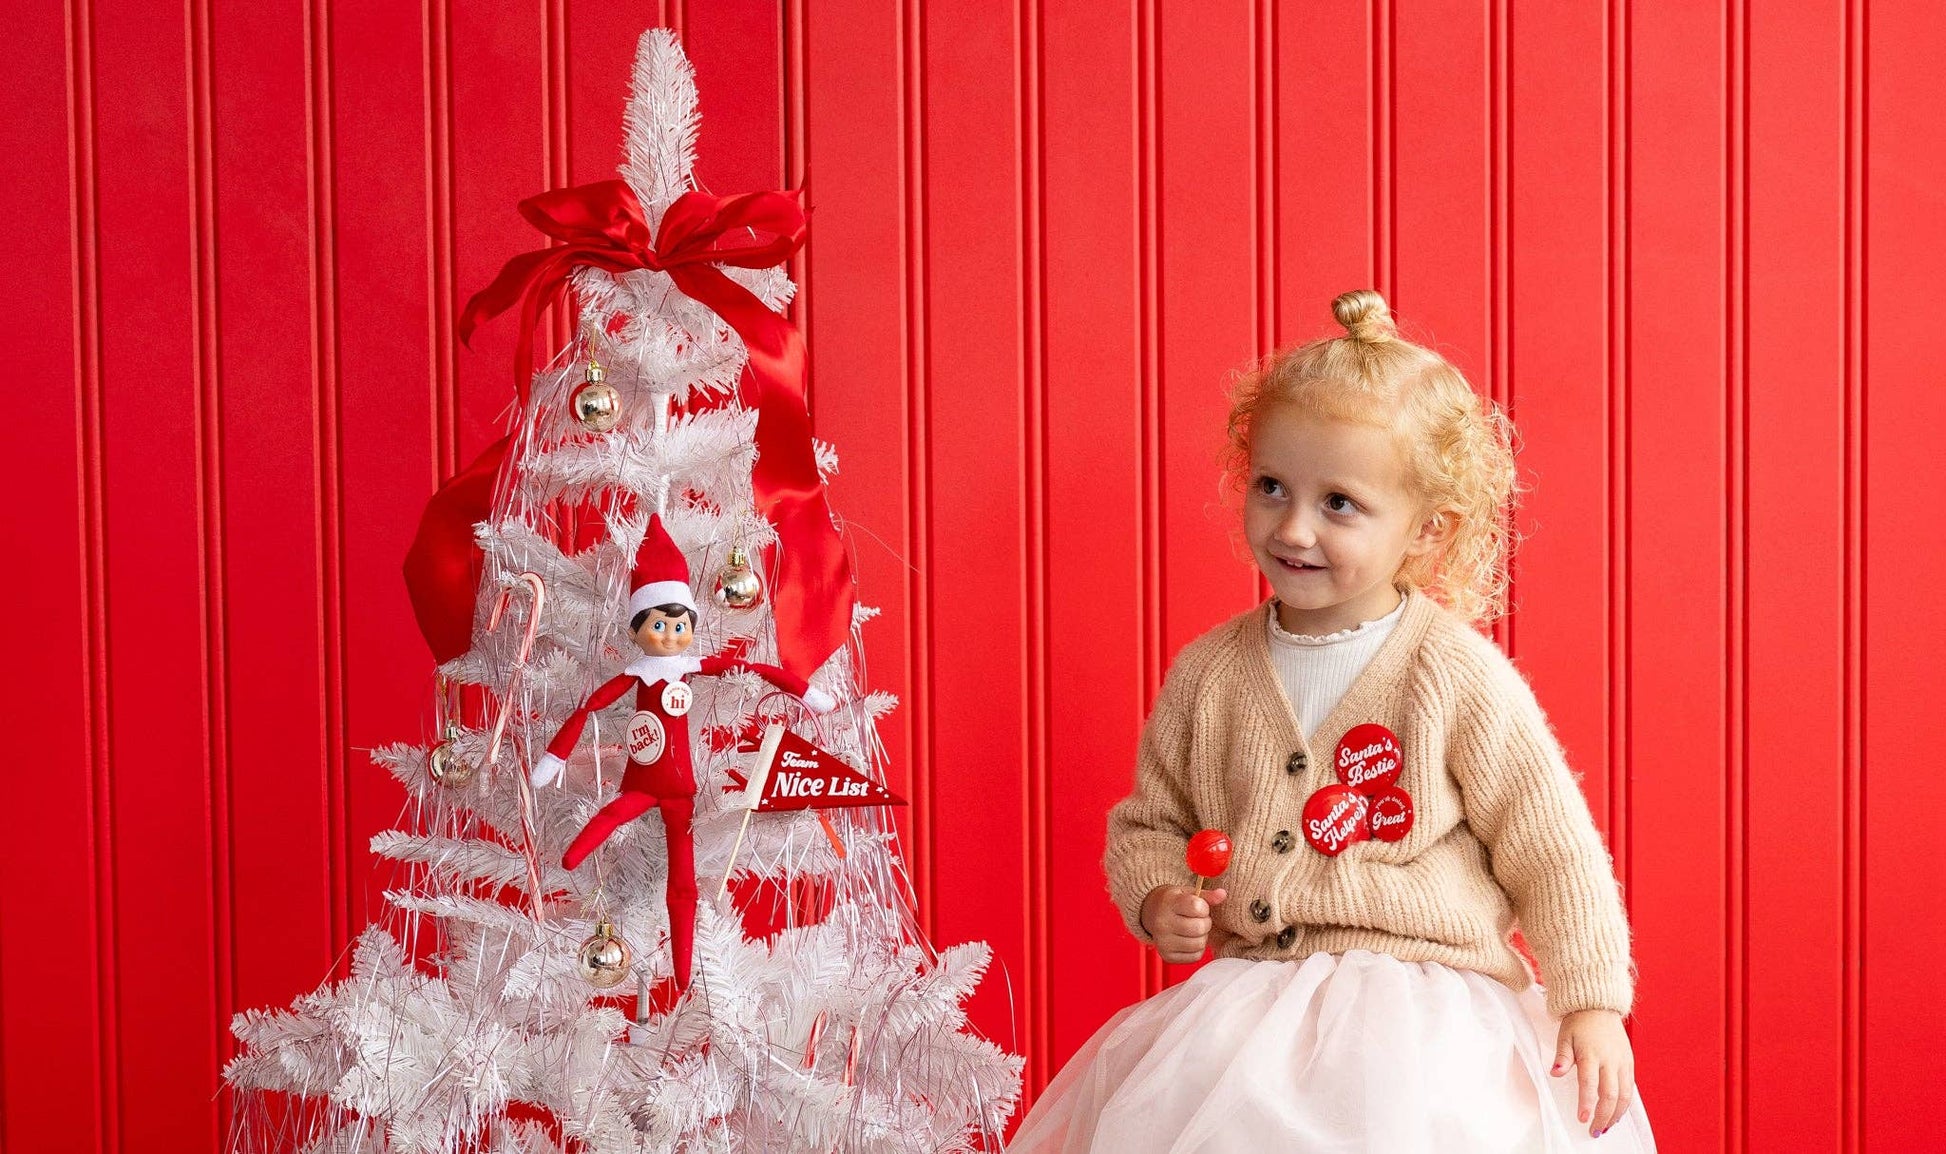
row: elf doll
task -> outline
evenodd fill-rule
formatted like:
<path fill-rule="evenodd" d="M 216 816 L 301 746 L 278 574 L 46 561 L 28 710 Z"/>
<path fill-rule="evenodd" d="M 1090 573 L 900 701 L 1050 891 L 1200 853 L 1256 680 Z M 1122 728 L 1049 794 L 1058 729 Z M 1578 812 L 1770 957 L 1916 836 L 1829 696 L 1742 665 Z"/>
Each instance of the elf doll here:
<path fill-rule="evenodd" d="M 717 656 L 699 659 L 689 653 L 697 620 L 687 563 L 657 516 L 652 516 L 636 558 L 629 601 L 630 633 L 645 655 L 598 688 L 562 725 L 529 776 L 536 788 L 558 781 L 591 713 L 607 707 L 635 688 L 637 706 L 624 734 L 628 760 L 618 797 L 600 810 L 574 839 L 562 858 L 565 868 L 574 869 L 621 826 L 658 806 L 664 821 L 669 867 L 667 900 L 677 990 L 689 987 L 697 891 L 691 825 L 696 791 L 686 717 L 693 699 L 685 679 L 694 673 L 709 677 L 744 669 L 799 697 L 815 714 L 835 709 L 836 699 L 781 667 Z"/>

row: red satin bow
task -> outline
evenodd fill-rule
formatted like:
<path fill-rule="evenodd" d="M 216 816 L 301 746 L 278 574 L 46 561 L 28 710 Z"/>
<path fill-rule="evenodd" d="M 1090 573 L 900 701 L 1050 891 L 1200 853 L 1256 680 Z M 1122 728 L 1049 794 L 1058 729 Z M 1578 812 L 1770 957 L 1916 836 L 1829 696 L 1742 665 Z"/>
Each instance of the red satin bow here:
<path fill-rule="evenodd" d="M 681 291 L 711 308 L 744 340 L 759 396 L 753 485 L 756 504 L 782 538 L 771 593 L 778 621 L 779 664 L 800 676 L 810 676 L 849 636 L 854 598 L 849 562 L 830 515 L 816 464 L 805 401 L 806 353 L 798 330 L 716 266 L 760 268 L 778 265 L 803 245 L 807 219 L 795 193 L 761 192 L 725 198 L 689 191 L 671 205 L 652 234 L 633 190 L 619 179 L 542 193 L 519 204 L 519 212 L 541 231 L 566 243 L 511 258 L 493 282 L 468 301 L 457 329 L 466 342 L 480 322 L 521 303 L 519 342 L 516 349 L 516 387 L 524 407 L 532 374 L 532 334 L 542 312 L 559 296 L 575 266 L 587 265 L 613 272 L 643 269 L 665 270 Z M 743 229 L 771 234 L 760 242 Z"/>

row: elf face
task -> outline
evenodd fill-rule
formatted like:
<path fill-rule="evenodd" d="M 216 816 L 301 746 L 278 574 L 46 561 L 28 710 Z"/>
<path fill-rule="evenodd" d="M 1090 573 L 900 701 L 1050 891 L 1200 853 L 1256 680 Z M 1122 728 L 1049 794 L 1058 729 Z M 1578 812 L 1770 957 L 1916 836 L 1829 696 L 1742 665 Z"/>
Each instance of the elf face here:
<path fill-rule="evenodd" d="M 1278 597 L 1280 624 L 1288 631 L 1315 634 L 1336 632 L 1385 615 L 1400 603 L 1392 581 L 1405 560 L 1436 547 L 1439 538 L 1419 500 L 1411 492 L 1392 430 L 1317 417 L 1291 404 L 1280 404 L 1259 413 L 1251 428 L 1251 473 L 1245 500 L 1244 527 L 1254 558 Z"/>
<path fill-rule="evenodd" d="M 634 633 L 634 639 L 643 652 L 651 656 L 674 656 L 686 650 L 694 640 L 690 616 L 685 613 L 669 616 L 658 609 L 649 609 L 639 628 Z"/>

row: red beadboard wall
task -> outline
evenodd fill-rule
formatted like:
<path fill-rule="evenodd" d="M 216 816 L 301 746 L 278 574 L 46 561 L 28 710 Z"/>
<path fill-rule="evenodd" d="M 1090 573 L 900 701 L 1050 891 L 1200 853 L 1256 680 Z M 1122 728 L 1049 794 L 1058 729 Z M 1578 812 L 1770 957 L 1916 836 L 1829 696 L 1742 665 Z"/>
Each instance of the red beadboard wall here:
<path fill-rule="evenodd" d="M 1145 705 L 1178 647 L 1258 594 L 1215 499 L 1225 379 L 1256 354 L 1325 331 L 1334 293 L 1372 284 L 1517 419 L 1529 485 L 1513 615 L 1495 633 L 1536 683 L 1614 848 L 1639 939 L 1639 1079 L 1666 1150 L 1849 1151 L 1938 1149 L 1935 968 L 1946 951 L 1946 860 L 1929 846 L 1946 819 L 1946 715 L 1937 710 L 1939 429 L 1945 123 L 1937 94 L 1946 12 L 1933 3 L 1448 0 L 1088 4 L 1069 0 L 691 0 L 687 3 L 71 0 L 12 7 L 0 63 L 14 229 L 0 289 L 12 387 L 0 448 L 24 491 L 6 507 L 15 585 L 5 695 L 17 735 L 8 795 L 21 823 L 0 849 L 0 1135 L 7 1151 L 195 1152 L 220 1147 L 228 1016 L 314 988 L 380 899 L 367 839 L 396 820 L 402 799 L 363 751 L 425 732 L 431 663 L 412 626 L 398 565 L 425 495 L 498 432 L 512 324 L 456 347 L 455 306 L 536 237 L 513 212 L 525 194 L 612 174 L 634 37 L 654 22 L 679 28 L 700 74 L 703 183 L 720 192 L 806 182 L 815 220 L 800 275 L 817 432 L 842 454 L 831 500 L 854 531 L 872 684 L 905 698 L 884 733 L 912 807 L 907 844 L 935 938 L 990 940 L 1001 961 L 972 1009 L 983 1030 L 1027 1054 L 1033 1090 L 1113 1011 L 1171 979 L 1121 931 L 1100 879 L 1104 810 L 1123 790 Z"/>

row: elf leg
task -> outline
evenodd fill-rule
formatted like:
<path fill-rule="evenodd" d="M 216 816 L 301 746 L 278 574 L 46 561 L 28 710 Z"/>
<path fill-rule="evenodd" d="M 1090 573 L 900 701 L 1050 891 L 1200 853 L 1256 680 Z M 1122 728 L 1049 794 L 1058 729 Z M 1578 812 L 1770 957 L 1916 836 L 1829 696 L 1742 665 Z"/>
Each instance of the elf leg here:
<path fill-rule="evenodd" d="M 657 802 L 653 795 L 626 790 L 599 811 L 576 837 L 566 851 L 562 860 L 565 868 L 572 870 L 619 828 L 643 814 Z"/>
<path fill-rule="evenodd" d="M 666 899 L 671 929 L 671 939 L 676 985 L 679 990 L 686 990 L 690 982 L 694 927 L 698 897 L 691 828 L 694 806 L 693 796 L 664 797 L 659 802 L 665 825 L 669 870 Z"/>

